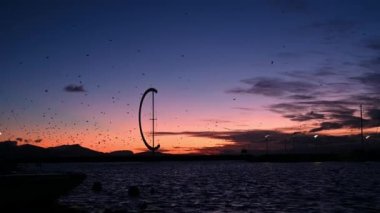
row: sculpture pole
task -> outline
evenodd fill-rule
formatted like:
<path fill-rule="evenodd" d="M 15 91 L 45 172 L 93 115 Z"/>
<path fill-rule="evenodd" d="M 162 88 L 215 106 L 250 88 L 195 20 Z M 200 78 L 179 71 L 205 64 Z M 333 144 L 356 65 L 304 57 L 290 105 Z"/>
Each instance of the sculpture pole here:
<path fill-rule="evenodd" d="M 144 93 L 141 99 L 139 109 L 139 127 L 141 136 L 143 141 L 145 145 L 150 151 L 154 152 L 160 148 L 160 144 L 159 143 L 156 147 L 154 144 L 154 119 L 155 121 L 154 114 L 154 93 L 155 93 L 159 92 L 154 88 L 148 88 Z M 146 95 L 151 92 L 152 92 L 152 109 L 153 111 L 152 116 L 153 114 L 152 123 L 153 129 L 152 136 L 153 142 L 152 146 L 150 145 L 149 144 L 146 140 L 143 133 L 141 121 L 141 114 L 143 102 Z"/>

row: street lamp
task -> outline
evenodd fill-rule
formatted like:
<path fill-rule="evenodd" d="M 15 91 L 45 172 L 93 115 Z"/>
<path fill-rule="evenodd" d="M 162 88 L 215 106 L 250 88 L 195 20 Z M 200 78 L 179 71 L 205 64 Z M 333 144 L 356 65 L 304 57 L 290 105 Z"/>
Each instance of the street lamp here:
<path fill-rule="evenodd" d="M 268 144 L 268 140 L 270 136 L 271 135 L 265 135 L 266 147 L 266 155 L 268 155 L 268 148 L 269 150 Z"/>

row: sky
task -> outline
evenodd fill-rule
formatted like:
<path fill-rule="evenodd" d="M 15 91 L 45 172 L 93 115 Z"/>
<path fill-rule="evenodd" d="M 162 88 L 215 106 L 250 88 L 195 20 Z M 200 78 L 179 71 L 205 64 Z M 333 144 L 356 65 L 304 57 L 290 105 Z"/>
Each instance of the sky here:
<path fill-rule="evenodd" d="M 363 105 L 363 122 L 365 134 L 376 137 L 380 123 L 380 2 L 375 0 L 350 1 L 324 0 L 318 1 L 296 0 L 233 0 L 228 1 L 192 0 L 169 1 L 159 0 L 143 1 L 53 0 L 13 1 L 1 0 L 0 5 L 0 140 L 13 140 L 45 147 L 72 144 L 78 144 L 98 151 L 131 150 L 135 152 L 146 151 L 138 129 L 138 109 L 141 97 L 145 90 L 153 86 L 158 92 L 155 96 L 156 142 L 161 144 L 161 151 L 172 153 L 202 153 L 246 149 L 264 149 L 264 135 L 272 135 L 283 139 L 297 131 L 311 137 L 315 135 L 346 136 L 358 134 L 360 125 L 360 105 Z M 151 104 L 148 97 L 144 103 L 142 121 L 146 137 L 151 141 Z"/>

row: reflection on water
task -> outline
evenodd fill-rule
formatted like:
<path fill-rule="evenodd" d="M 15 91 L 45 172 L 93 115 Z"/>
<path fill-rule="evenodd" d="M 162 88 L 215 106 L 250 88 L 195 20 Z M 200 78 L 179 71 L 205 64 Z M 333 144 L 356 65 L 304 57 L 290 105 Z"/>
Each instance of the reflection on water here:
<path fill-rule="evenodd" d="M 195 212 L 219 211 L 238 212 L 252 211 L 257 212 L 271 211 L 293 212 L 316 211 L 339 211 L 343 212 L 358 211 L 380 211 L 380 163 L 254 163 L 222 161 L 218 162 L 179 162 L 135 163 L 80 163 L 28 165 L 28 169 L 43 171 L 75 171 L 87 173 L 88 177 L 85 182 L 66 196 L 61 198 L 60 203 L 76 208 L 88 211 L 119 210 L 136 211 Z M 140 198 L 132 198 L 128 196 L 128 188 L 136 184 L 140 190 Z M 102 191 L 95 193 L 91 189 L 95 181 L 100 181 L 103 187 Z"/>

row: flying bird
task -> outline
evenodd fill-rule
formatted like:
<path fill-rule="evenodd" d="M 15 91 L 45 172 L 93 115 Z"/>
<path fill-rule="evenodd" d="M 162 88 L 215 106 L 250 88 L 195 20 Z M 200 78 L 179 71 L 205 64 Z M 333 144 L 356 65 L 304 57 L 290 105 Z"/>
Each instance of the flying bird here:
<path fill-rule="evenodd" d="M 85 88 L 84 90 L 83 85 L 78 85 L 80 86 L 72 84 L 67 86 L 63 89 L 67 92 L 85 92 Z"/>

